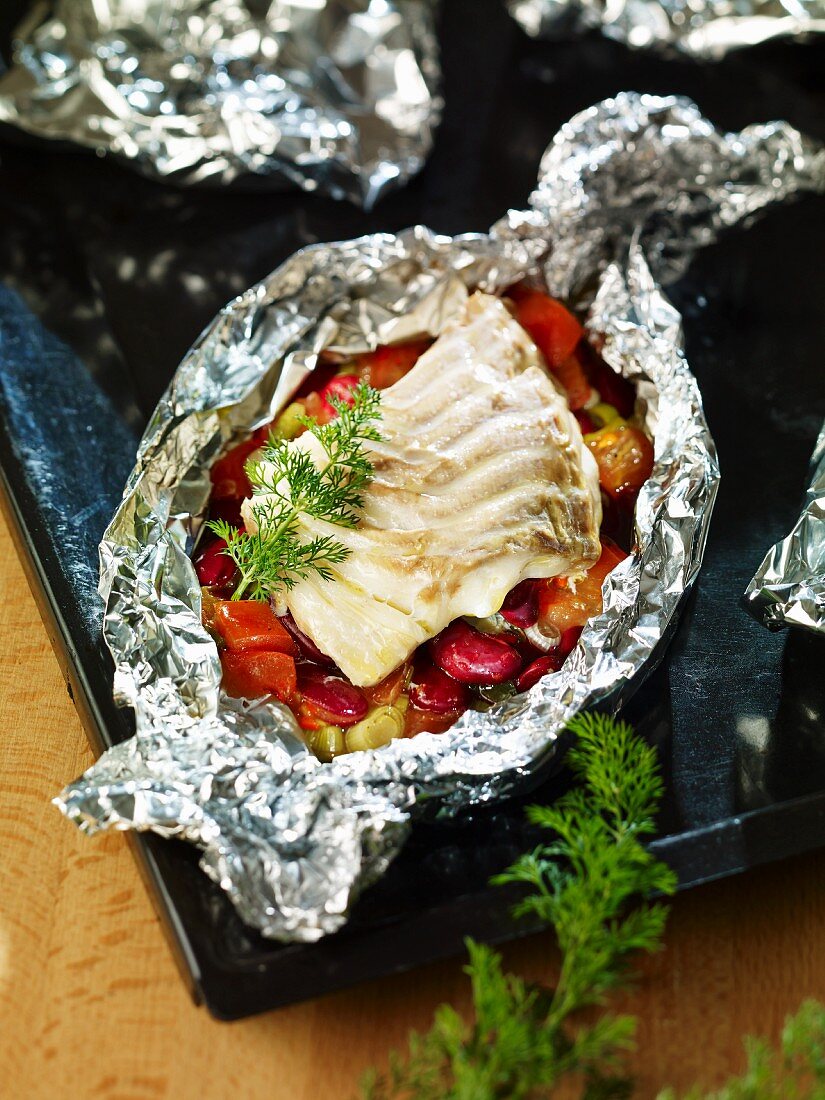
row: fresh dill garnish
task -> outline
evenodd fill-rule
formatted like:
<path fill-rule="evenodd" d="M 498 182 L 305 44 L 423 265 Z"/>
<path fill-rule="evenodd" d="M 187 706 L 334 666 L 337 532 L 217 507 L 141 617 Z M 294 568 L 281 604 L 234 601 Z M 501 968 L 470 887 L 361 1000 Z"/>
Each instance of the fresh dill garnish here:
<path fill-rule="evenodd" d="M 684 1094 L 683 1100 L 822 1100 L 825 1095 L 825 1006 L 814 1000 L 805 1000 L 794 1015 L 786 1018 L 777 1051 L 764 1040 L 750 1036 L 745 1039 L 747 1065 L 744 1073 L 729 1080 L 720 1089 L 709 1092 L 697 1087 Z M 677 1094 L 673 1089 L 665 1089 L 656 1100 L 676 1100 Z"/>
<path fill-rule="evenodd" d="M 573 1022 L 580 1009 L 603 1004 L 608 994 L 628 982 L 630 957 L 637 951 L 654 952 L 660 944 L 668 907 L 648 900 L 651 893 L 672 894 L 676 887 L 675 874 L 645 849 L 641 840 L 652 832 L 663 789 L 655 753 L 628 725 L 595 713 L 575 717 L 569 727 L 576 739 L 567 759 L 577 783 L 552 806 L 530 808 L 530 821 L 553 832 L 552 840 L 519 859 L 493 882 L 525 885 L 528 891 L 515 908 L 515 914 L 536 916 L 554 927 L 561 953 L 561 969 L 554 989 L 504 973 L 501 954 L 471 940 L 467 942 L 475 1019 L 468 1023 L 447 1004 L 438 1008 L 431 1031 L 411 1036 L 407 1057 L 391 1056 L 387 1073 L 366 1078 L 362 1095 L 369 1100 L 530 1100 L 551 1095 L 557 1085 L 571 1077 L 581 1082 L 582 1100 L 602 1100 L 629 1096 L 629 1083 L 621 1072 L 622 1057 L 632 1044 L 636 1020 L 604 1013 L 593 1023 Z"/>
<path fill-rule="evenodd" d="M 314 572 L 327 581 L 332 575 L 331 567 L 344 561 L 351 551 L 329 534 L 304 541 L 299 536 L 301 514 L 346 528 L 356 527 L 363 502 L 363 491 L 372 478 L 373 467 L 362 444 L 382 438 L 373 422 L 380 417 L 380 393 L 361 382 L 352 392 L 351 404 L 331 395 L 328 399 L 338 415 L 323 426 L 306 416 L 299 420 L 317 438 L 325 453 L 326 461 L 319 468 L 307 452 L 271 436 L 260 459 L 247 462 L 246 471 L 253 489 L 253 510 L 259 525 L 257 532 L 242 532 L 224 520 L 212 520 L 207 526 L 226 543 L 225 553 L 233 559 L 241 576 L 232 598 L 269 599 Z"/>

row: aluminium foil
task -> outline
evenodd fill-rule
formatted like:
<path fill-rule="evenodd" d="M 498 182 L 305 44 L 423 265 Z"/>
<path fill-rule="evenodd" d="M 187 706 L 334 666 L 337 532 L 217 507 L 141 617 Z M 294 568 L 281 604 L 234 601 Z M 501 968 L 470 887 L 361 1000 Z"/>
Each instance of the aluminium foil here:
<path fill-rule="evenodd" d="M 706 60 L 718 60 L 729 52 L 778 38 L 803 39 L 825 31 L 825 0 L 608 0 L 507 0 L 508 10 L 527 33 L 534 38 L 564 38 L 593 29 L 632 48 L 676 52 Z"/>
<path fill-rule="evenodd" d="M 251 0 L 38 0 L 15 33 L 11 68 L 0 80 L 0 120 L 41 138 L 71 142 L 114 156 L 147 175 L 176 184 L 257 188 L 296 187 L 350 199 L 367 207 L 420 171 L 429 153 L 442 108 L 434 0 L 278 0 L 264 5 Z"/>
<path fill-rule="evenodd" d="M 444 817 L 533 787 L 558 758 L 561 732 L 573 714 L 594 704 L 615 712 L 660 656 L 668 628 L 699 570 L 720 474 L 698 387 L 684 357 L 681 318 L 662 290 L 717 233 L 778 200 L 825 188 L 823 150 L 783 122 L 751 126 L 739 133 L 719 133 L 688 100 L 626 93 L 586 109 L 563 126 L 547 151 L 527 210 L 509 212 L 485 234 L 444 237 L 422 227 L 305 248 L 224 308 L 184 358 L 146 430 L 120 506 L 100 548 L 105 640 L 115 660 L 114 696 L 135 711 L 137 736 L 109 750 L 56 801 L 86 833 L 110 828 L 146 830 L 187 840 L 201 848 L 201 866 L 228 894 L 245 922 L 278 941 L 314 941 L 344 925 L 356 897 L 388 867 L 418 817 Z M 322 764 L 305 749 L 290 711 L 267 700 L 247 704 L 222 695 L 217 647 L 201 624 L 201 591 L 189 556 L 205 521 L 211 464 L 223 449 L 274 417 L 327 348 L 352 353 L 422 334 L 438 335 L 470 287 L 498 292 L 524 277 L 584 309 L 588 335 L 608 363 L 637 387 L 638 409 L 655 444 L 655 469 L 639 495 L 635 516 L 636 549 L 604 580 L 604 612 L 590 621 L 564 666 L 524 694 L 464 716 L 446 733 L 420 735 Z"/>

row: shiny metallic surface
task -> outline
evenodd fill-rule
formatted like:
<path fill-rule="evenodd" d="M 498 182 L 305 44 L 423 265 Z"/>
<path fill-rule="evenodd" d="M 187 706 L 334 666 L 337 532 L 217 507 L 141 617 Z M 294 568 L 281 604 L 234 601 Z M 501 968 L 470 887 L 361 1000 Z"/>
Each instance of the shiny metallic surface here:
<path fill-rule="evenodd" d="M 785 626 L 799 626 L 825 634 L 825 424 L 823 424 L 810 464 L 809 482 L 800 516 L 788 536 L 774 545 L 766 555 L 745 593 L 746 605 L 753 615 L 771 630 L 778 630 Z"/>
<path fill-rule="evenodd" d="M 824 189 L 822 152 L 782 123 L 750 128 L 740 134 L 721 135 L 685 100 L 624 94 L 581 113 L 562 128 L 546 155 L 529 210 L 510 213 L 486 235 L 445 238 L 422 228 L 304 249 L 225 308 L 186 356 L 148 426 L 123 501 L 101 544 L 101 593 L 106 603 L 104 634 L 116 662 L 115 696 L 136 710 L 137 736 L 107 753 L 57 800 L 63 811 L 85 831 L 135 828 L 188 839 L 203 850 L 202 867 L 226 890 L 246 922 L 276 940 L 311 942 L 343 926 L 355 897 L 393 860 L 416 817 L 450 815 L 531 787 L 558 755 L 560 732 L 573 713 L 597 703 L 615 711 L 651 667 L 702 558 L 719 472 L 699 393 L 682 352 L 681 319 L 661 288 L 717 230 L 793 192 Z M 427 734 L 321 764 L 304 749 L 290 713 L 273 703 L 241 704 L 220 695 L 217 649 L 200 623 L 200 590 L 188 555 L 202 526 L 212 461 L 226 444 L 271 418 L 315 364 L 321 348 L 356 350 L 421 333 L 438 334 L 467 285 L 498 291 L 524 276 L 570 296 L 587 309 L 587 330 L 608 362 L 637 385 L 639 409 L 655 442 L 655 471 L 640 493 L 636 514 L 637 549 L 605 580 L 603 613 L 591 621 L 561 671 L 542 680 L 527 694 L 464 716 L 444 735 Z"/>
<path fill-rule="evenodd" d="M 508 9 L 525 31 L 534 38 L 562 38 L 574 33 L 597 28 L 606 36 L 633 48 L 669 50 L 710 60 L 719 59 L 730 51 L 756 45 L 779 37 L 800 39 L 825 31 L 825 2 L 821 0 L 609 0 L 507 0 Z"/>
<path fill-rule="evenodd" d="M 369 207 L 387 191 L 403 184 L 424 165 L 440 115 L 438 50 L 434 32 L 434 0 L 276 0 L 262 5 L 250 0 L 40 0 L 15 34 L 14 64 L 0 82 L 0 120 L 44 138 L 71 141 L 127 161 L 142 172 L 177 184 L 277 188 L 295 186 L 353 200 Z"/>

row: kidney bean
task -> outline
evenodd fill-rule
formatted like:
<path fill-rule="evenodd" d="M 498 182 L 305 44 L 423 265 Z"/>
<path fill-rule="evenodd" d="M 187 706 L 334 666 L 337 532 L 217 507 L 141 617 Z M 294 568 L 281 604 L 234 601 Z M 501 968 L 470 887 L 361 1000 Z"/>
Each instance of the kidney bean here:
<path fill-rule="evenodd" d="M 409 692 L 409 697 L 412 704 L 421 710 L 440 715 L 457 714 L 464 710 L 469 702 L 469 692 L 466 686 L 449 676 L 439 668 L 433 665 L 426 665 L 419 674 L 417 670 Z"/>
<path fill-rule="evenodd" d="M 291 614 L 287 612 L 279 618 L 280 622 L 295 642 L 301 655 L 310 662 L 327 667 L 334 665 L 333 661 L 318 648 L 315 644 L 298 626 Z"/>
<path fill-rule="evenodd" d="M 512 625 L 525 630 L 537 623 L 539 612 L 538 594 L 536 583 L 532 580 L 525 580 L 516 585 L 505 599 L 501 609 L 501 616 Z"/>
<path fill-rule="evenodd" d="M 462 620 L 456 620 L 430 643 L 430 652 L 436 665 L 454 679 L 466 684 L 479 685 L 499 683 L 511 679 L 522 667 L 522 658 L 514 648 L 498 637 L 481 633 Z"/>
<path fill-rule="evenodd" d="M 344 727 L 351 726 L 365 717 L 368 709 L 367 700 L 360 690 L 342 678 L 328 674 L 317 669 L 303 668 L 298 687 L 302 700 L 302 706 L 308 707 L 312 715 L 332 724 Z"/>
<path fill-rule="evenodd" d="M 540 657 L 527 666 L 518 676 L 515 681 L 515 686 L 519 692 L 525 692 L 535 685 L 540 679 L 549 673 L 558 671 L 562 666 L 564 659 L 559 653 Z"/>
<path fill-rule="evenodd" d="M 226 543 L 221 539 L 213 539 L 198 553 L 194 560 L 194 565 L 199 582 L 203 587 L 218 588 L 223 589 L 233 584 L 237 573 L 235 565 L 231 558 L 222 552 L 226 549 Z"/>
<path fill-rule="evenodd" d="M 582 632 L 582 626 L 575 626 L 567 629 L 562 632 L 560 642 L 555 651 L 562 659 L 566 658 L 575 647 Z"/>

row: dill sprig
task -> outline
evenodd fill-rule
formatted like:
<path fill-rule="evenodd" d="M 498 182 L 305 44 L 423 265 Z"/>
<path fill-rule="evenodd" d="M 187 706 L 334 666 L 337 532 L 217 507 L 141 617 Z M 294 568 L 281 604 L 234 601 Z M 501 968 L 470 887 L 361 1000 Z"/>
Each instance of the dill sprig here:
<path fill-rule="evenodd" d="M 787 1018 L 781 1034 L 778 1050 L 773 1049 L 765 1040 L 752 1037 L 745 1038 L 747 1064 L 744 1073 L 727 1081 L 719 1090 L 707 1092 L 697 1086 L 684 1095 L 683 1100 L 821 1100 L 825 1094 L 825 1006 L 814 1000 L 805 1000 L 794 1015 Z M 676 1100 L 677 1094 L 673 1089 L 665 1089 L 656 1100 Z"/>
<path fill-rule="evenodd" d="M 641 840 L 652 832 L 663 788 L 654 751 L 624 723 L 596 714 L 578 716 L 569 724 L 576 741 L 567 759 L 577 783 L 551 807 L 531 807 L 529 820 L 553 832 L 552 840 L 519 859 L 493 882 L 522 884 L 528 889 L 514 913 L 535 916 L 553 925 L 561 952 L 561 967 L 555 989 L 528 982 L 504 971 L 500 953 L 467 940 L 475 1019 L 469 1023 L 448 1005 L 439 1007 L 430 1032 L 412 1035 L 407 1056 L 391 1055 L 388 1073 L 365 1080 L 362 1095 L 370 1100 L 528 1100 L 548 1096 L 562 1080 L 579 1079 L 583 1100 L 602 1100 L 629 1096 L 629 1084 L 621 1072 L 622 1056 L 632 1046 L 635 1019 L 605 1013 L 593 1023 L 575 1023 L 571 1018 L 583 1008 L 603 1004 L 607 996 L 629 980 L 629 964 L 634 952 L 658 949 L 668 908 L 648 900 L 651 893 L 671 894 L 677 885 L 673 872 L 647 852 Z"/>
<path fill-rule="evenodd" d="M 259 525 L 256 532 L 242 532 L 222 519 L 209 522 L 209 528 L 226 543 L 225 553 L 233 559 L 241 576 L 232 599 L 249 598 L 267 600 L 314 572 L 327 581 L 332 577 L 331 567 L 344 561 L 351 551 L 329 534 L 304 541 L 299 536 L 300 514 L 347 528 L 356 527 L 363 502 L 363 491 L 372 478 L 373 467 L 362 444 L 382 438 L 373 421 L 380 417 L 380 393 L 362 382 L 353 390 L 351 404 L 332 396 L 327 399 L 338 415 L 323 426 L 306 416 L 299 419 L 321 444 L 327 460 L 319 467 L 306 451 L 271 436 L 259 460 L 247 462 L 246 471 L 253 489 L 253 510 Z"/>

